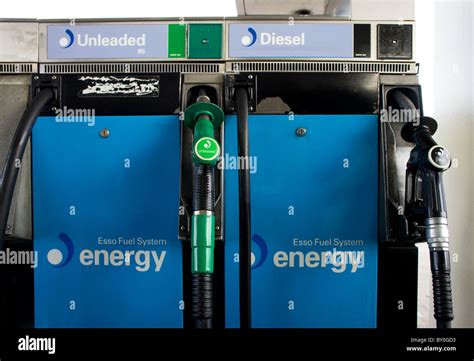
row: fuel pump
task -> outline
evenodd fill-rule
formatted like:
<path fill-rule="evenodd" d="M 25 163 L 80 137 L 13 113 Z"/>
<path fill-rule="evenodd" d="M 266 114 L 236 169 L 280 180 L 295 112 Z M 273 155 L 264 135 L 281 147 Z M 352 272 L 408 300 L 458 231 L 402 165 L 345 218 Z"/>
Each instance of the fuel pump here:
<path fill-rule="evenodd" d="M 43 266 L 12 272 L 0 270 L 0 280 L 10 298 L 0 304 L 11 305 L 19 299 L 17 315 L 5 305 L 15 324 L 45 328 L 90 327 L 201 328 L 411 328 L 417 323 L 418 241 L 429 243 L 436 319 L 440 328 L 449 327 L 453 318 L 447 213 L 441 174 L 451 166 L 450 154 L 433 140 L 437 122 L 418 114 L 406 125 L 401 138 L 402 121 L 383 121 L 382 110 L 390 112 L 392 96 L 399 110 L 413 110 L 422 104 L 416 55 L 414 0 L 407 0 L 397 7 L 380 2 L 374 12 L 372 0 L 304 1 L 237 0 L 238 17 L 177 20 L 110 19 L 94 22 L 79 19 L 77 27 L 64 20 L 0 23 L 0 60 L 0 142 L 8 136 L 9 150 L 0 145 L 0 160 L 7 159 L 0 183 L 0 251 L 12 247 L 36 251 Z M 34 94 L 28 107 L 11 142 L 10 134 L 18 119 L 19 109 Z M 122 260 L 123 247 L 133 254 L 137 268 Z M 30 153 L 27 144 L 38 114 Z M 69 299 L 82 306 L 70 311 Z M 411 151 L 407 167 L 399 162 Z M 143 299 L 155 300 L 145 308 Z M 295 20 L 291 27 L 287 25 L 288 16 Z M 181 121 L 177 110 L 186 110 Z M 341 307 L 349 298 L 351 307 Z M 99 261 L 90 263 L 89 254 Z"/>
<path fill-rule="evenodd" d="M 219 128 L 224 119 L 224 114 L 221 108 L 211 102 L 204 89 L 200 89 L 196 102 L 187 108 L 185 114 L 185 125 L 193 131 L 193 156 L 194 168 L 193 191 L 193 209 L 191 230 L 192 274 L 192 315 L 196 328 L 212 328 L 213 308 L 213 285 L 215 234 L 215 217 L 214 213 L 215 201 L 215 168 L 220 155 L 220 146 L 214 136 L 214 132 Z"/>

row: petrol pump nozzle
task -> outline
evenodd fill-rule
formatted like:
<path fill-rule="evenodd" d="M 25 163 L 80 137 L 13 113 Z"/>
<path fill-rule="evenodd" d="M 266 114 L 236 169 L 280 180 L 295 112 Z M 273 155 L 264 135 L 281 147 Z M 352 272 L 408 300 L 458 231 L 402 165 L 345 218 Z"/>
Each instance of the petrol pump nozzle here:
<path fill-rule="evenodd" d="M 214 267 L 215 218 L 214 214 L 215 196 L 215 167 L 220 154 L 220 146 L 214 136 L 214 131 L 220 126 L 224 119 L 223 110 L 211 102 L 205 91 L 201 89 L 195 103 L 186 109 L 184 121 L 187 127 L 193 130 L 193 160 L 194 164 L 193 197 L 193 210 L 191 230 L 192 270 L 192 314 L 196 328 L 211 328 L 213 315 L 213 287 L 212 276 Z"/>
<path fill-rule="evenodd" d="M 406 124 L 402 130 L 402 136 L 405 141 L 416 144 L 410 155 L 407 166 L 406 199 L 406 214 L 409 221 L 417 217 L 423 217 L 424 221 L 425 237 L 429 247 L 433 285 L 434 307 L 434 316 L 437 321 L 437 328 L 451 328 L 451 322 L 454 318 L 451 284 L 451 274 L 449 244 L 449 235 L 446 203 L 442 175 L 451 165 L 451 158 L 448 151 L 443 147 L 437 144 L 432 137 L 437 129 L 437 123 L 433 118 L 422 117 L 416 122 Z"/>

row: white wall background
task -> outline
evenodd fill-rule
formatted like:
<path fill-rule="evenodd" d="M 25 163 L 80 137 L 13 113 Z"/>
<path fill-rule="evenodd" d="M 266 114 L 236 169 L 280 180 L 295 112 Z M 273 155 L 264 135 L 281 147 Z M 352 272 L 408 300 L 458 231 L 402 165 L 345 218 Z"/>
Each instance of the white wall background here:
<path fill-rule="evenodd" d="M 131 1 L 93 0 L 68 1 L 60 0 L 28 0 L 10 1 L 4 0 L 0 6 L 0 18 L 36 18 L 49 19 L 58 18 L 62 19 L 83 18 L 116 18 L 145 17 L 191 17 L 236 16 L 237 12 L 234 0 L 135 0 Z"/>
<path fill-rule="evenodd" d="M 425 113 L 438 119 L 440 127 L 437 137 L 440 143 L 446 145 L 458 162 L 458 167 L 450 170 L 445 177 L 449 211 L 452 251 L 458 262 L 453 262 L 453 271 L 456 321 L 455 327 L 474 327 L 474 201 L 473 197 L 474 175 L 473 170 L 474 160 L 474 75 L 473 32 L 474 6 L 471 0 L 416 0 L 417 38 L 417 49 L 418 59 L 421 64 L 420 80 L 423 86 Z M 165 1 L 135 0 L 131 2 L 88 0 L 74 1 L 46 0 L 41 1 L 3 1 L 0 7 L 0 18 L 95 18 L 118 17 L 170 17 L 233 16 L 237 14 L 233 0 L 171 0 Z M 428 252 L 423 244 L 420 253 L 419 327 L 435 327 L 432 316 L 431 285 Z"/>
<path fill-rule="evenodd" d="M 458 166 L 448 171 L 444 176 L 448 206 L 450 231 L 451 237 L 451 251 L 453 255 L 453 290 L 455 302 L 455 327 L 474 327 L 474 200 L 473 196 L 474 176 L 474 148 L 473 144 L 474 134 L 474 52 L 474 31 L 473 27 L 474 5 L 471 0 L 416 0 L 416 6 L 418 59 L 421 64 L 420 73 L 420 81 L 423 87 L 423 98 L 425 114 L 437 119 L 440 127 L 436 137 L 439 143 L 444 144 L 458 162 Z M 427 248 L 422 244 L 420 251 L 420 266 L 419 327 L 435 327 L 431 297 L 431 284 L 429 273 L 421 270 L 429 270 L 429 261 Z"/>

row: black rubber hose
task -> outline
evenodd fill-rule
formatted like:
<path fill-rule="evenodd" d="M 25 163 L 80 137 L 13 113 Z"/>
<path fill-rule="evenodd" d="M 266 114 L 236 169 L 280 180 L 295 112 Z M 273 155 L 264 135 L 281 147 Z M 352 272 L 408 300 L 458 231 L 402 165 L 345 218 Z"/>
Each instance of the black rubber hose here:
<path fill-rule="evenodd" d="M 196 165 L 194 171 L 193 194 L 193 211 L 214 211 L 215 199 L 215 183 L 214 185 L 215 174 L 214 167 L 205 165 Z"/>
<path fill-rule="evenodd" d="M 437 322 L 437 328 L 451 328 L 451 322 L 454 318 L 453 307 L 450 267 L 450 260 L 449 251 L 431 251 L 430 253 L 432 277 L 433 281 L 434 315 Z"/>
<path fill-rule="evenodd" d="M 414 122 L 416 118 L 420 118 L 420 113 L 419 113 L 415 104 L 405 93 L 400 90 L 394 90 L 392 94 L 392 97 L 398 105 L 401 110 L 405 110 L 410 111 L 410 119 L 407 119 L 411 122 Z M 411 112 L 414 112 L 417 111 L 417 117 L 415 114 L 415 118 L 414 120 Z"/>
<path fill-rule="evenodd" d="M 247 329 L 251 327 L 251 247 L 250 182 L 250 170 L 248 166 L 238 170 L 239 188 L 239 265 L 240 307 L 240 328 Z M 236 97 L 238 136 L 238 153 L 239 159 L 245 159 L 244 164 L 249 164 L 249 145 L 248 122 L 248 93 L 246 88 L 238 88 L 236 92 Z"/>
<path fill-rule="evenodd" d="M 32 129 L 42 109 L 54 98 L 54 92 L 50 89 L 44 89 L 35 96 L 24 113 L 18 125 L 11 143 L 4 167 L 3 172 L 0 193 L 0 250 L 3 250 L 5 241 L 4 239 L 10 210 L 17 178 L 20 170 L 22 158 L 31 135 Z"/>
<path fill-rule="evenodd" d="M 212 328 L 213 310 L 213 275 L 208 273 L 198 273 L 192 275 L 192 314 L 195 328 Z M 202 165 L 196 165 L 194 171 L 193 194 L 193 211 L 207 211 L 214 212 L 215 200 L 215 171 L 214 166 Z"/>
<path fill-rule="evenodd" d="M 408 110 L 414 110 L 417 108 L 416 107 L 413 101 L 404 93 L 400 90 L 394 90 L 392 94 L 393 98 L 398 104 L 401 109 Z"/>
<path fill-rule="evenodd" d="M 192 274 L 192 314 L 195 324 L 195 328 L 212 328 L 213 308 L 213 285 L 212 274 Z"/>

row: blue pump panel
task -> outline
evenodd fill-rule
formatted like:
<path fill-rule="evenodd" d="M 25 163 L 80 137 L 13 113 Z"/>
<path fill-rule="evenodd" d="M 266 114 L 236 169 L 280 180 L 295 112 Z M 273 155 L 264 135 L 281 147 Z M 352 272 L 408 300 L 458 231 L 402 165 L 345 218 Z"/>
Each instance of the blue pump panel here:
<path fill-rule="evenodd" d="M 55 117 L 40 117 L 34 129 L 33 138 L 34 246 L 39 258 L 38 266 L 35 270 L 35 323 L 37 328 L 126 327 L 182 328 L 182 274 L 181 243 L 177 238 L 178 228 L 180 145 L 180 122 L 177 116 L 95 116 L 95 123 L 78 121 L 57 122 Z M 101 129 L 109 129 L 109 137 L 100 137 Z"/>
<path fill-rule="evenodd" d="M 252 328 L 376 328 L 377 294 L 377 219 L 378 175 L 378 120 L 376 115 L 312 115 L 298 116 L 276 115 L 254 115 L 249 117 L 251 188 L 251 219 L 253 260 L 252 279 Z M 238 248 L 238 176 L 236 168 L 237 140 L 236 116 L 228 116 L 225 122 L 226 140 L 225 179 L 226 197 L 225 209 L 226 225 L 226 327 L 239 327 Z M 301 137 L 296 135 L 297 128 L 306 128 L 306 135 Z"/>

